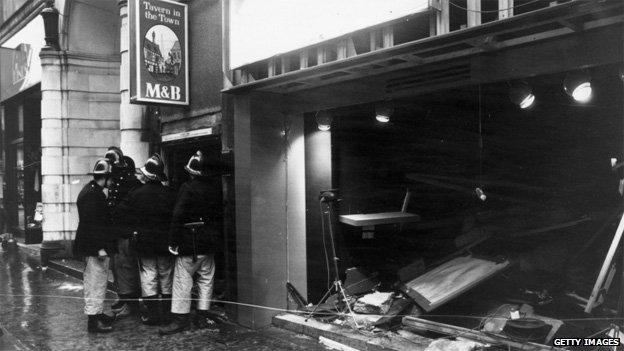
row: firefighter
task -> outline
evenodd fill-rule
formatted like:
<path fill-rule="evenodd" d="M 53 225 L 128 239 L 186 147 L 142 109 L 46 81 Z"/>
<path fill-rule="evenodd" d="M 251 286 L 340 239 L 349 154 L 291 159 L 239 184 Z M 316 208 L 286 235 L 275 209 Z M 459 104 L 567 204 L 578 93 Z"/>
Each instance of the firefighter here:
<path fill-rule="evenodd" d="M 83 187 L 77 198 L 77 205 L 79 217 L 79 222 L 73 248 L 75 257 L 84 257 L 86 265 L 83 278 L 85 306 L 84 311 L 88 318 L 88 332 L 112 332 L 112 319 L 104 314 L 104 301 L 107 287 L 110 258 L 117 251 L 116 238 L 110 230 L 110 216 L 104 189 L 111 172 L 111 166 L 106 159 L 100 159 L 95 164 L 92 174 L 94 179 Z"/>
<path fill-rule="evenodd" d="M 130 245 L 130 239 L 132 232 L 129 228 L 124 227 L 119 220 L 119 215 L 116 209 L 117 205 L 125 198 L 131 189 L 141 184 L 134 175 L 135 171 L 134 161 L 129 156 L 124 156 L 121 150 L 118 147 L 110 146 L 104 157 L 112 164 L 112 174 L 109 180 L 109 188 L 108 205 L 112 215 L 112 227 L 118 237 L 118 249 L 113 261 L 113 273 L 119 299 L 113 304 L 112 309 L 113 313 L 118 317 L 126 316 L 131 314 L 133 309 L 138 311 L 138 299 L 140 295 L 139 270 L 138 267 L 137 254 Z"/>
<path fill-rule="evenodd" d="M 140 170 L 145 180 L 144 184 L 135 188 L 119 203 L 116 210 L 125 226 L 133 229 L 133 241 L 138 253 L 142 298 L 146 308 L 140 320 L 147 325 L 155 325 L 164 319 L 159 315 L 160 301 L 164 302 L 163 310 L 168 312 L 171 307 L 171 296 L 173 273 L 173 257 L 168 250 L 168 231 L 175 202 L 175 191 L 161 184 L 166 177 L 164 171 L 164 164 L 158 154 L 149 158 Z"/>
<path fill-rule="evenodd" d="M 199 328 L 209 328 L 214 329 L 215 323 L 209 317 L 209 309 L 212 296 L 215 270 L 214 254 L 216 250 L 221 233 L 222 213 L 222 191 L 219 178 L 209 173 L 206 160 L 200 151 L 190 158 L 185 168 L 191 179 L 183 184 L 180 188 L 172 218 L 171 228 L 169 232 L 169 250 L 176 256 L 173 282 L 171 311 L 173 318 L 172 322 L 158 331 L 163 335 L 172 334 L 190 329 L 191 290 L 193 283 L 193 275 L 197 276 L 196 280 L 198 291 L 197 312 L 194 319 L 194 324 Z"/>

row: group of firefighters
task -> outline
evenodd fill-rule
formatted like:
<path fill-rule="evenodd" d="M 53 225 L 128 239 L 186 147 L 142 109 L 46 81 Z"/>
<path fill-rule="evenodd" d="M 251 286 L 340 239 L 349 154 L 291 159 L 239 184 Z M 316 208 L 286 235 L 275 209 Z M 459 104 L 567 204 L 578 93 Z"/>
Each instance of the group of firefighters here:
<path fill-rule="evenodd" d="M 142 322 L 147 325 L 161 325 L 159 333 L 165 335 L 188 330 L 191 324 L 191 290 L 195 279 L 198 289 L 196 308 L 193 321 L 196 327 L 214 329 L 215 323 L 210 317 L 209 311 L 212 295 L 215 269 L 214 256 L 221 233 L 222 214 L 222 195 L 220 183 L 199 150 L 191 157 L 184 168 L 191 178 L 177 192 L 169 187 L 163 160 L 158 154 L 151 156 L 141 168 L 136 169 L 133 160 L 116 147 L 109 147 L 105 157 L 96 162 L 92 172 L 93 179 L 82 189 L 77 200 L 79 222 L 74 245 L 74 255 L 85 258 L 84 285 L 85 312 L 88 316 L 88 332 L 110 332 L 115 319 L 131 314 L 135 311 L 140 312 Z M 119 299 L 111 307 L 112 314 L 104 313 L 109 266 L 111 265 Z M 144 306 L 139 308 L 139 297 Z"/>

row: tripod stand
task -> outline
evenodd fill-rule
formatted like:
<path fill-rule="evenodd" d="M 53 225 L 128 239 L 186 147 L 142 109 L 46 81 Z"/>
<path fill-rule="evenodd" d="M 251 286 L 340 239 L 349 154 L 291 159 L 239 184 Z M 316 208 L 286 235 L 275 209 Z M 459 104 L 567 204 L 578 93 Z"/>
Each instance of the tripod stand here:
<path fill-rule="evenodd" d="M 338 201 L 336 188 L 325 191 L 321 191 L 319 198 L 322 222 L 322 232 L 323 240 L 326 236 L 324 214 L 326 218 L 330 240 L 330 244 L 334 272 L 334 280 L 332 285 L 314 308 L 308 315 L 308 319 L 316 312 L 319 307 L 334 291 L 340 294 L 355 324 L 356 328 L 359 328 L 357 321 L 349 303 L 348 297 L 339 276 L 338 259 L 336 249 L 334 233 L 334 227 L 332 219 L 332 214 L 335 210 L 334 205 Z M 324 211 L 323 206 L 325 204 L 326 211 Z"/>

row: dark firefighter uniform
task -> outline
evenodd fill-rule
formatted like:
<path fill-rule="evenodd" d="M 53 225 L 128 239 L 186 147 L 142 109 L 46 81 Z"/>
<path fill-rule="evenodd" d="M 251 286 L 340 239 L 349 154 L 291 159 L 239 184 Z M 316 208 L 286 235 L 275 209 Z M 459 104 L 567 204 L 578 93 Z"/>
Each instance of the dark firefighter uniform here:
<path fill-rule="evenodd" d="M 110 216 L 104 192 L 104 187 L 106 183 L 106 178 L 110 173 L 110 165 L 107 160 L 101 159 L 96 162 L 93 172 L 94 180 L 84 186 L 77 198 L 79 221 L 73 248 L 75 257 L 84 257 L 86 264 L 83 277 L 85 306 L 84 311 L 89 317 L 87 329 L 91 332 L 108 332 L 112 330 L 109 319 L 103 314 L 108 278 L 110 256 L 115 254 L 117 250 L 117 239 L 110 230 Z"/>
<path fill-rule="evenodd" d="M 170 334 L 184 330 L 189 327 L 189 316 L 191 305 L 191 289 L 193 285 L 193 275 L 197 276 L 196 282 L 198 289 L 197 313 L 198 317 L 195 321 L 198 327 L 208 327 L 207 311 L 209 310 L 212 296 L 215 270 L 214 254 L 219 247 L 218 243 L 221 236 L 222 220 L 222 193 L 220 177 L 211 177 L 207 171 L 206 162 L 202 154 L 198 151 L 189 161 L 185 168 L 190 175 L 192 179 L 181 185 L 172 218 L 170 233 L 169 244 L 173 251 L 177 251 L 174 274 L 172 294 L 172 306 L 171 311 L 175 319 L 171 324 L 160 330 L 161 334 Z M 203 226 L 197 229 L 196 234 L 184 225 L 194 222 L 205 222 Z"/>
<path fill-rule="evenodd" d="M 168 231 L 175 202 L 176 192 L 172 189 L 161 184 L 164 178 L 164 164 L 157 154 L 148 159 L 141 171 L 145 176 L 146 183 L 135 188 L 123 199 L 117 207 L 117 212 L 124 225 L 133 229 L 135 245 L 139 258 L 141 288 L 142 296 L 146 306 L 146 312 L 141 318 L 143 323 L 150 325 L 158 324 L 160 320 L 158 301 L 160 293 L 165 303 L 165 310 L 169 311 L 171 301 L 174 259 L 168 249 Z"/>
<path fill-rule="evenodd" d="M 130 238 L 132 231 L 128 228 L 123 226 L 116 211 L 116 207 L 127 195 L 131 189 L 141 184 L 135 177 L 135 166 L 133 161 L 129 156 L 124 156 L 121 150 L 116 147 L 110 147 L 105 156 L 109 160 L 112 165 L 112 173 L 108 188 L 108 206 L 111 211 L 112 230 L 115 231 L 118 238 L 118 251 L 113 260 L 113 272 L 119 301 L 112 305 L 112 310 L 119 317 L 131 314 L 129 302 L 138 299 L 140 291 L 138 261 L 136 252 L 130 246 Z"/>

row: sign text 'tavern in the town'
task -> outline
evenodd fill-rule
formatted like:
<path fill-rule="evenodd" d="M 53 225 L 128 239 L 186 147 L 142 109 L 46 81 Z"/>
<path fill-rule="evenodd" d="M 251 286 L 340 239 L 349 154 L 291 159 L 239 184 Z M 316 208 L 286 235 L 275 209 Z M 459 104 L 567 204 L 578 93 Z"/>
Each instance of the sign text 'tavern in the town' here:
<path fill-rule="evenodd" d="M 188 86 L 188 16 L 186 4 L 165 0 L 129 0 L 130 45 L 130 99 L 132 103 L 146 103 L 188 105 L 189 101 Z"/>

